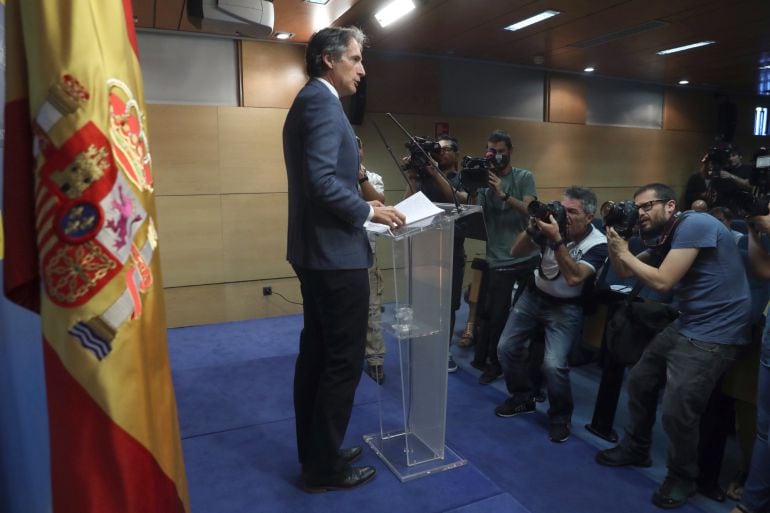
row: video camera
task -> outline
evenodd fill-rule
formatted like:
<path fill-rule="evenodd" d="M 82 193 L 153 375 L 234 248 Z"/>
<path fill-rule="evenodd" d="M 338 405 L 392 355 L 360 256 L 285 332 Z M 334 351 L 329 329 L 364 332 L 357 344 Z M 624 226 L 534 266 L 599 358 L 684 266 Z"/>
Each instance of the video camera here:
<path fill-rule="evenodd" d="M 566 237 L 566 232 L 567 220 L 566 211 L 562 204 L 558 201 L 553 201 L 548 203 L 544 203 L 537 200 L 533 200 L 528 205 L 527 210 L 530 217 L 540 220 L 546 223 L 550 223 L 550 217 L 553 216 L 557 223 L 562 237 Z"/>
<path fill-rule="evenodd" d="M 627 240 L 633 235 L 638 221 L 638 209 L 635 203 L 630 200 L 626 200 L 618 202 L 608 201 L 603 204 L 600 209 L 604 228 L 611 227 L 624 239 Z"/>
<path fill-rule="evenodd" d="M 460 183 L 465 190 L 472 193 L 480 188 L 484 188 L 489 186 L 488 172 L 495 169 L 495 163 L 493 158 L 487 157 L 479 157 L 465 156 L 462 161 L 460 176 Z"/>
<path fill-rule="evenodd" d="M 409 150 L 410 154 L 406 161 L 401 167 L 402 171 L 408 171 L 414 169 L 420 173 L 424 172 L 425 168 L 432 164 L 426 155 L 427 154 L 435 159 L 441 154 L 441 147 L 438 142 L 422 137 L 414 137 L 413 140 L 406 141 L 405 147 Z"/>

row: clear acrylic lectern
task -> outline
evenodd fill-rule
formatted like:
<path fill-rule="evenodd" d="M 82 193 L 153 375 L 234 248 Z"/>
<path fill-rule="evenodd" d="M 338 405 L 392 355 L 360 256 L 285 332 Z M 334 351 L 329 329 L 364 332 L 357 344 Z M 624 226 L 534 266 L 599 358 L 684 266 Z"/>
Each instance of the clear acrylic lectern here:
<path fill-rule="evenodd" d="M 447 363 L 449 342 L 454 225 L 457 220 L 471 214 L 480 214 L 480 206 L 464 206 L 459 213 L 454 205 L 437 204 L 444 212 L 430 218 L 407 225 L 391 233 L 378 234 L 377 243 L 380 248 L 387 240 L 391 247 L 395 298 L 394 307 L 383 318 L 383 329 L 397 337 L 400 369 L 400 383 L 397 391 L 391 386 L 380 392 L 379 409 L 380 431 L 364 436 L 365 441 L 402 482 L 464 465 L 466 461 L 445 445 L 447 386 Z"/>

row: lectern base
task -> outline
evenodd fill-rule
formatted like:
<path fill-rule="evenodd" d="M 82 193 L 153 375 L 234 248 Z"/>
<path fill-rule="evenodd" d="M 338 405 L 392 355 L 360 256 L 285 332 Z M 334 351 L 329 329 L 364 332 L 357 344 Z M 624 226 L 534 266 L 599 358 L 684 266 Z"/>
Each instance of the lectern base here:
<path fill-rule="evenodd" d="M 381 436 L 379 432 L 362 436 L 364 440 L 396 476 L 403 482 L 459 467 L 464 465 L 468 462 L 445 445 L 443 458 L 413 436 L 402 432 L 388 434 Z M 409 448 L 413 456 L 411 460 L 416 463 L 409 465 L 407 461 L 407 436 L 409 436 Z"/>

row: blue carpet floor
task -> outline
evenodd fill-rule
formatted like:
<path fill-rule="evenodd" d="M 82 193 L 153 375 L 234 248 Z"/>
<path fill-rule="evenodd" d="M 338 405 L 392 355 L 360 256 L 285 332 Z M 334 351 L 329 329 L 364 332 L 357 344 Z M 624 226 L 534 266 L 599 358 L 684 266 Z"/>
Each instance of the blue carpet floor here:
<path fill-rule="evenodd" d="M 302 317 L 286 317 L 169 330 L 169 343 L 193 513 L 312 512 L 360 511 L 370 513 L 409 513 L 456 512 L 460 513 L 641 512 L 661 511 L 651 504 L 650 497 L 664 474 L 665 436 L 656 434 L 653 469 L 610 469 L 597 465 L 593 459 L 597 449 L 609 446 L 581 428 L 590 418 L 599 377 L 598 370 L 588 367 L 573 371 L 573 388 L 576 404 L 572 437 L 562 445 L 548 441 L 545 405 L 537 405 L 541 413 L 508 419 L 495 418 L 491 410 L 506 397 L 501 379 L 489 387 L 477 384 L 478 372 L 467 365 L 471 351 L 452 348 L 462 368 L 449 376 L 447 420 L 447 444 L 469 462 L 462 467 L 402 484 L 367 447 L 360 463 L 375 465 L 379 471 L 373 482 L 353 491 L 312 495 L 300 490 L 291 395 L 294 361 Z M 397 358 L 386 358 L 386 384 L 380 389 L 365 375 L 358 389 L 346 445 L 360 445 L 362 435 L 378 431 L 378 397 L 396 401 Z M 725 513 L 732 506 L 697 497 L 680 512 Z M 387 340 L 389 354 L 397 354 L 394 340 Z M 457 327 L 463 327 L 465 310 L 458 315 Z M 617 427 L 622 425 L 623 411 L 619 411 Z"/>

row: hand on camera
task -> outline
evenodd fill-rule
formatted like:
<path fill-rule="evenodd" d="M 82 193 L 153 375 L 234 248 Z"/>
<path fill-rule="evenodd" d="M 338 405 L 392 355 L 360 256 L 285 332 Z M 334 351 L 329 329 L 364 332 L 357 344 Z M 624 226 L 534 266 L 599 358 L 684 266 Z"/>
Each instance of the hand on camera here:
<path fill-rule="evenodd" d="M 606 228 L 607 243 L 609 251 L 615 254 L 618 254 L 629 251 L 628 246 L 628 242 L 624 239 L 617 233 L 613 227 L 610 226 Z"/>
<path fill-rule="evenodd" d="M 533 218 L 539 230 L 545 234 L 545 235 L 550 241 L 555 242 L 561 240 L 562 238 L 557 221 L 552 215 L 550 215 L 548 224 L 537 218 Z"/>

